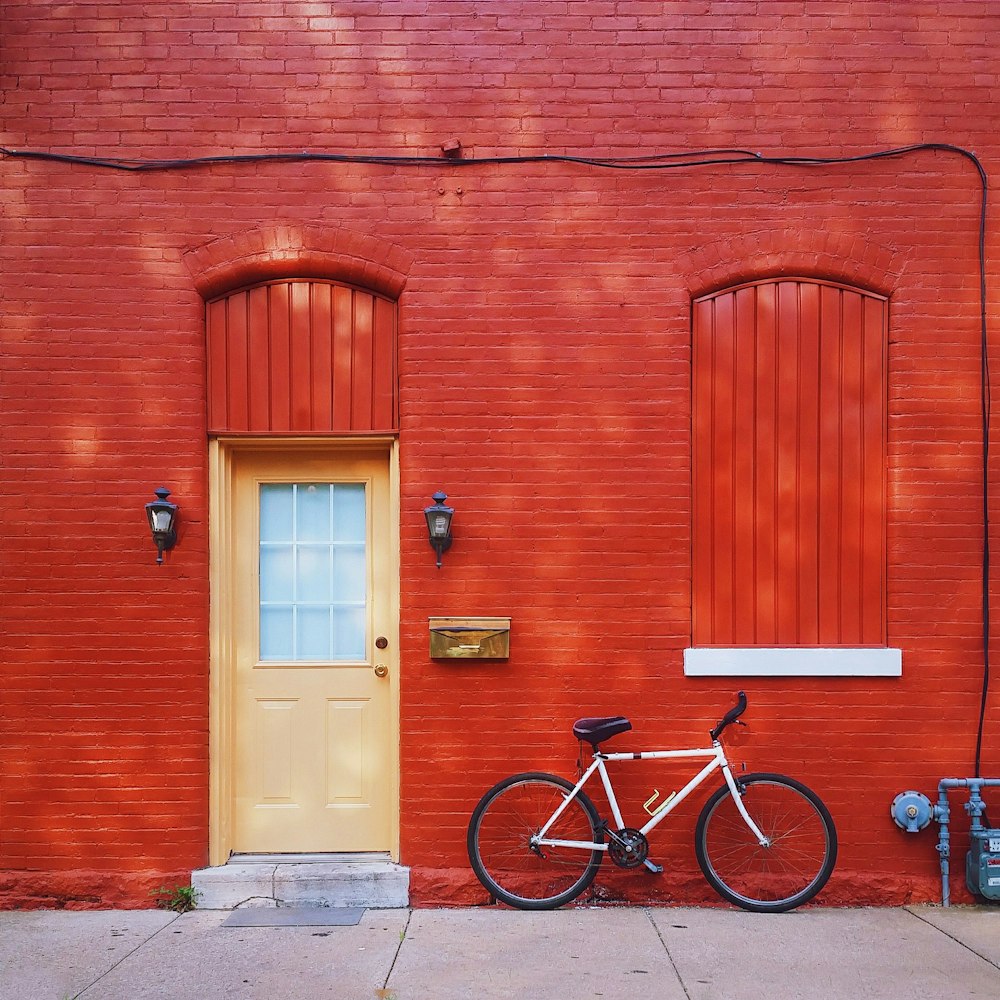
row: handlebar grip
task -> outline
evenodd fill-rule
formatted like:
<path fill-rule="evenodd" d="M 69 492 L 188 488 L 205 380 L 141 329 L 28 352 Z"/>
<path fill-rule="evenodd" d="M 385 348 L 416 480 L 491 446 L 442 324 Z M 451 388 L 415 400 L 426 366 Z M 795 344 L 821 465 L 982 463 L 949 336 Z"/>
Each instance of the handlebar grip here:
<path fill-rule="evenodd" d="M 717 725 L 710 731 L 710 735 L 713 740 L 717 739 L 726 727 L 733 722 L 743 714 L 747 707 L 747 698 L 744 691 L 740 690 L 737 694 L 737 704 L 727 712 Z"/>

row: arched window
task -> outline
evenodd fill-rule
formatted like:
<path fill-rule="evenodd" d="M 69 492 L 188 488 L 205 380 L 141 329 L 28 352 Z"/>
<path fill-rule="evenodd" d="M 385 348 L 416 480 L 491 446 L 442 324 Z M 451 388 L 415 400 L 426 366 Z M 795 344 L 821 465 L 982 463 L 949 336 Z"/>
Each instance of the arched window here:
<path fill-rule="evenodd" d="M 885 524 L 887 300 L 877 294 L 828 282 L 796 278 L 749 283 L 700 298 L 693 303 L 693 646 L 881 647 L 886 644 L 885 591 Z"/>
<path fill-rule="evenodd" d="M 392 433 L 398 429 L 396 382 L 396 305 L 392 300 L 345 284 L 321 280 L 296 279 L 264 283 L 217 298 L 207 303 L 209 433 Z"/>

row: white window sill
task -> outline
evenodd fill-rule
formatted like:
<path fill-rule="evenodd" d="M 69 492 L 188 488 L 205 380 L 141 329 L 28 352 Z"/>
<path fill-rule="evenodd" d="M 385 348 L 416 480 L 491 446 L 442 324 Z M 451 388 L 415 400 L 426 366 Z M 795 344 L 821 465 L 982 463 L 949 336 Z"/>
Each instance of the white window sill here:
<path fill-rule="evenodd" d="M 684 674 L 688 676 L 865 676 L 901 677 L 902 650 L 897 648 L 797 647 L 748 647 L 742 648 L 696 647 L 684 649 Z"/>

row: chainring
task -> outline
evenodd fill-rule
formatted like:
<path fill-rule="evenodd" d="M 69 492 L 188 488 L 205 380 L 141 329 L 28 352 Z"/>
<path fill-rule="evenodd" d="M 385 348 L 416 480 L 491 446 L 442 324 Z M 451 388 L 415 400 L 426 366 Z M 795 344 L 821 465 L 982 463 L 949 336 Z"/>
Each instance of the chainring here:
<path fill-rule="evenodd" d="M 615 865 L 622 868 L 629 869 L 641 866 L 648 856 L 649 847 L 647 839 L 640 831 L 630 828 L 623 828 L 615 832 L 607 830 L 609 842 L 608 853 Z"/>

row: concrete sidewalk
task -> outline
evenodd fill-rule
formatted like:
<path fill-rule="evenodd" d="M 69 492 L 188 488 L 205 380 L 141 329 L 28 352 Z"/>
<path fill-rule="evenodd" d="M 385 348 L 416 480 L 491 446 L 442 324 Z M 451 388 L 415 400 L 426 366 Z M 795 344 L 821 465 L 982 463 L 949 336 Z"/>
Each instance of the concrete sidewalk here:
<path fill-rule="evenodd" d="M 356 927 L 223 928 L 227 911 L 198 911 L 180 916 L 159 911 L 0 912 L 0 999 L 9 1000 L 142 1000 L 146 998 L 274 1000 L 329 998 L 352 1000 L 491 1000 L 496 997 L 553 1000 L 793 1000 L 897 1000 L 900 995 L 932 1000 L 1000 997 L 1000 908 L 811 909 L 782 915 L 759 915 L 724 909 L 597 908 L 528 913 L 498 908 L 449 910 L 367 910 Z"/>

